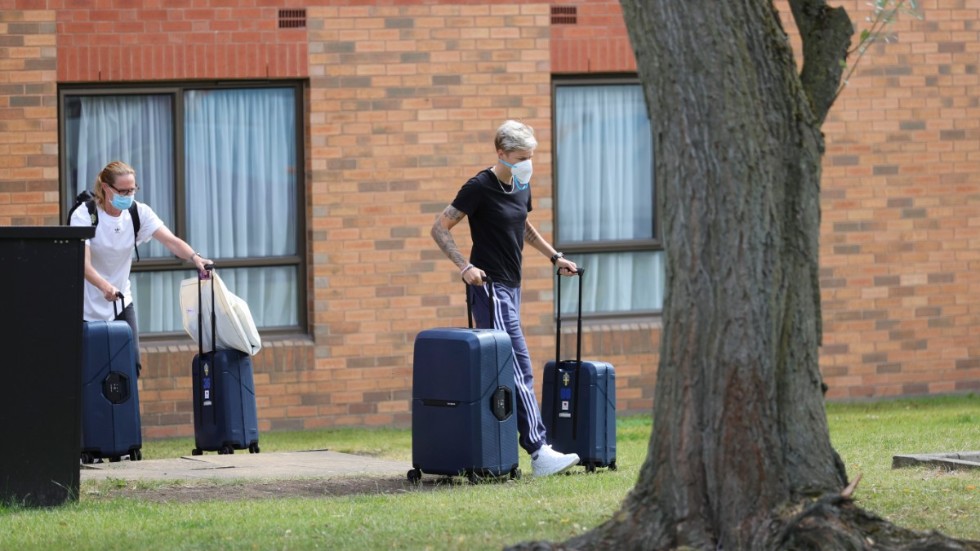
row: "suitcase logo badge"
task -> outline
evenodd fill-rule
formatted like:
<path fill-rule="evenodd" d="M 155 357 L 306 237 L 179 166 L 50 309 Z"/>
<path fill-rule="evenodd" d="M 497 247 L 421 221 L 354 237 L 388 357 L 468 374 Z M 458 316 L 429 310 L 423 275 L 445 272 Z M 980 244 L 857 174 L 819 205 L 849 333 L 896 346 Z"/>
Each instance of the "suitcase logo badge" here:
<path fill-rule="evenodd" d="M 564 372 L 562 378 L 563 385 L 559 388 L 559 398 L 561 403 L 560 412 L 570 412 L 570 403 L 572 399 L 572 390 L 570 386 L 570 376 L 568 372 Z M 559 417 L 570 417 L 570 413 L 560 413 Z"/>
<path fill-rule="evenodd" d="M 202 365 L 202 376 L 201 381 L 203 393 L 203 406 L 208 406 L 212 405 L 210 392 L 211 386 L 211 382 L 209 366 L 205 361 Z"/>
<path fill-rule="evenodd" d="M 111 404 L 121 404 L 127 401 L 130 395 L 130 387 L 129 378 L 121 372 L 110 371 L 103 381 L 102 386 L 102 394 Z"/>

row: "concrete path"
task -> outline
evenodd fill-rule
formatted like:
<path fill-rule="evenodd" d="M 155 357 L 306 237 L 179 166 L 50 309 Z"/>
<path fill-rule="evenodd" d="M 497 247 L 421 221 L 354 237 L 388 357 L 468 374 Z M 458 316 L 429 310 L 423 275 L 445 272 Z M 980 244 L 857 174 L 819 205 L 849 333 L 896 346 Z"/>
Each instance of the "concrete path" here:
<path fill-rule="evenodd" d="M 250 454 L 246 451 L 228 455 L 209 453 L 199 456 L 186 456 L 176 459 L 130 461 L 125 459 L 115 463 L 107 462 L 83 465 L 80 470 L 81 480 L 103 480 L 108 479 L 143 480 L 234 479 L 248 479 L 265 480 L 295 478 L 328 478 L 364 474 L 405 476 L 411 465 L 405 463 L 347 454 L 325 450 L 311 450 L 298 452 Z"/>

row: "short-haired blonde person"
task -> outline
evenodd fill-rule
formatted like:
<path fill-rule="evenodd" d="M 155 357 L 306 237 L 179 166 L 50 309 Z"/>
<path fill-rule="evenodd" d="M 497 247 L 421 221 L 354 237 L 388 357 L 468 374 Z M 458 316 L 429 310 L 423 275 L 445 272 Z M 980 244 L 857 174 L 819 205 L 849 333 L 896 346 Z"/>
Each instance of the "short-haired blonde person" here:
<path fill-rule="evenodd" d="M 532 206 L 531 194 L 532 158 L 537 144 L 532 127 L 509 119 L 498 128 L 494 143 L 497 159 L 494 165 L 480 171 L 463 185 L 452 202 L 436 219 L 431 230 L 431 235 L 440 248 L 455 265 L 467 287 L 476 326 L 480 328 L 494 328 L 507 331 L 511 338 L 515 361 L 519 439 L 520 446 L 531 455 L 533 476 L 545 476 L 563 472 L 579 463 L 577 454 L 561 454 L 547 444 L 545 428 L 534 392 L 533 369 L 520 320 L 522 266 L 524 243 L 528 244 L 557 266 L 562 274 L 570 276 L 577 271 L 576 264 L 565 258 L 544 240 L 527 218 Z M 468 259 L 460 252 L 450 232 L 464 217 L 468 217 L 473 246 Z M 489 292 L 494 292 L 491 313 Z M 486 284 L 487 275 L 492 284 Z"/>
<path fill-rule="evenodd" d="M 124 162 L 114 161 L 106 165 L 95 179 L 93 193 L 98 220 L 94 237 L 86 241 L 84 276 L 86 281 L 84 292 L 84 321 L 100 321 L 125 320 L 132 328 L 137 355 L 137 374 L 141 369 L 138 330 L 130 282 L 132 255 L 135 246 L 155 238 L 177 257 L 194 264 L 201 275 L 206 273 L 204 267 L 212 261 L 202 256 L 183 240 L 175 236 L 149 206 L 134 199 L 138 188 L 134 169 Z M 70 226 L 89 226 L 94 223 L 84 205 L 75 209 L 69 221 Z M 135 203 L 140 224 L 139 232 L 136 236 L 130 208 Z M 117 300 L 117 293 L 123 293 L 123 306 L 117 317 L 112 303 Z"/>

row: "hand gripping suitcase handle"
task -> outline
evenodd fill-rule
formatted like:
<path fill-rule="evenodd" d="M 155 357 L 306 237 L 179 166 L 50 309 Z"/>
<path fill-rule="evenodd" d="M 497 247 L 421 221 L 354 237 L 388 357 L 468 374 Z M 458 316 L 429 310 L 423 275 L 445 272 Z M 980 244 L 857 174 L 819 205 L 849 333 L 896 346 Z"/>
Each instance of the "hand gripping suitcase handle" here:
<path fill-rule="evenodd" d="M 118 319 L 121 311 L 124 312 L 125 308 L 125 302 L 123 293 L 116 291 L 115 297 L 119 299 L 121 308 L 121 310 L 117 312 L 116 304 L 116 300 L 113 300 L 112 302 L 114 314 L 114 320 Z"/>
<path fill-rule="evenodd" d="M 468 328 L 474 328 L 474 323 L 472 311 L 472 302 L 470 296 L 470 285 L 465 285 L 466 295 L 467 314 Z M 493 303 L 494 297 L 492 280 L 489 275 L 484 275 L 483 280 L 490 286 L 489 295 L 490 306 L 489 310 L 492 318 L 494 312 Z"/>

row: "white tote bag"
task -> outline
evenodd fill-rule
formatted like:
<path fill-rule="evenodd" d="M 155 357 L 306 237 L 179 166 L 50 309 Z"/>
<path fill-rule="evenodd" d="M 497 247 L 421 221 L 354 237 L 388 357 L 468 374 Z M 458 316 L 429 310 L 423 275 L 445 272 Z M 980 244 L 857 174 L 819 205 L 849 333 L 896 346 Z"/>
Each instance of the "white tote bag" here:
<path fill-rule="evenodd" d="M 230 292 L 216 272 L 212 271 L 210 280 L 201 280 L 201 313 L 204 317 L 203 328 L 203 352 L 210 352 L 212 344 L 211 327 L 211 287 L 214 283 L 217 338 L 215 346 L 219 349 L 235 349 L 253 356 L 261 349 L 261 340 L 248 306 L 244 300 Z M 193 340 L 198 344 L 198 318 L 199 312 L 198 277 L 181 280 L 179 295 L 184 329 Z"/>

